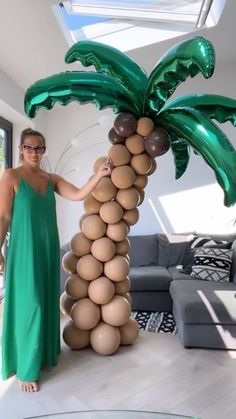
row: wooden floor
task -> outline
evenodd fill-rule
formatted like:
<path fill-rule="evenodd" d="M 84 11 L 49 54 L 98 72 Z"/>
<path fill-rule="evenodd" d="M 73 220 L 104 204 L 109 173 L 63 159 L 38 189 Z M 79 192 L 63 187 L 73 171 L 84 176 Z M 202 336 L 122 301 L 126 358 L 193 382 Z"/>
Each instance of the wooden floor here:
<path fill-rule="evenodd" d="M 13 377 L 5 382 L 0 381 L 0 419 L 19 419 L 42 414 L 81 410 L 106 409 L 124 409 L 157 411 L 196 416 L 202 419 L 236 419 L 236 352 L 231 352 L 216 350 L 183 349 L 177 335 L 157 334 L 141 331 L 140 336 L 134 345 L 127 347 L 121 347 L 117 353 L 111 356 L 100 356 L 91 349 L 85 349 L 81 351 L 72 351 L 63 344 L 58 366 L 47 372 L 42 372 L 41 389 L 38 393 L 26 394 L 19 391 L 16 379 Z"/>

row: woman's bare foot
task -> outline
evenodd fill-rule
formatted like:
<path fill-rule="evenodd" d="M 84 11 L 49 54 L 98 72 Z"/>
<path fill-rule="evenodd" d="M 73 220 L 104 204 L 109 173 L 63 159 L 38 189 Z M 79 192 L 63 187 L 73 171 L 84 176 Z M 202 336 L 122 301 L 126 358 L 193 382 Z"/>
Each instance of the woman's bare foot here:
<path fill-rule="evenodd" d="M 37 382 L 37 381 L 28 382 L 26 381 L 20 381 L 19 379 L 19 386 L 22 391 L 27 392 L 37 392 L 39 390 L 39 386 Z"/>

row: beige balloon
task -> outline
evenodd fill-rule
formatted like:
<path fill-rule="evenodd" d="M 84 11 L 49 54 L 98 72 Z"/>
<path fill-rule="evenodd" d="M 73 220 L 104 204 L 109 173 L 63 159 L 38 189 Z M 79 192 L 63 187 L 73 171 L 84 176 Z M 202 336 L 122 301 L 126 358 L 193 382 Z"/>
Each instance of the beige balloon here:
<path fill-rule="evenodd" d="M 130 249 L 130 242 L 128 238 L 126 237 L 124 240 L 119 242 L 115 243 L 116 247 L 116 254 L 124 256 L 128 253 L 129 253 Z"/>
<path fill-rule="evenodd" d="M 138 323 L 135 319 L 131 318 L 129 318 L 128 322 L 121 326 L 119 328 L 120 333 L 121 337 L 121 345 L 128 345 L 133 344 L 139 335 L 139 327 Z"/>
<path fill-rule="evenodd" d="M 124 296 L 125 295 L 129 292 L 130 288 L 130 280 L 128 276 L 125 279 L 119 282 L 114 282 L 115 292 L 115 294 L 122 295 Z"/>
<path fill-rule="evenodd" d="M 106 163 L 107 159 L 107 157 L 106 156 L 102 156 L 98 158 L 95 162 L 93 166 L 93 170 L 95 174 L 98 171 L 102 164 Z"/>
<path fill-rule="evenodd" d="M 72 309 L 71 312 L 71 317 L 76 327 L 82 330 L 89 330 L 96 326 L 98 323 L 100 319 L 100 307 L 89 299 L 90 298 L 85 298 L 78 301 L 74 304 Z"/>
<path fill-rule="evenodd" d="M 123 241 L 128 233 L 129 229 L 128 230 L 128 225 L 123 221 L 119 221 L 118 223 L 112 224 L 108 224 L 106 232 L 106 234 L 110 239 L 115 241 L 116 242 Z"/>
<path fill-rule="evenodd" d="M 113 241 L 107 237 L 103 237 L 94 241 L 91 248 L 91 252 L 94 257 L 100 261 L 104 262 L 108 261 L 113 258 L 113 257 L 115 253 L 116 249 L 115 245 Z"/>
<path fill-rule="evenodd" d="M 123 210 L 121 206 L 115 201 L 109 201 L 111 202 L 107 202 L 103 203 L 100 209 L 100 216 L 101 218 L 105 223 L 112 224 L 116 223 L 120 221 L 123 215 Z"/>
<path fill-rule="evenodd" d="M 155 171 L 157 167 L 157 165 L 156 160 L 152 157 L 150 157 L 151 161 L 151 167 L 147 174 L 147 176 L 148 176 L 152 175 Z"/>
<path fill-rule="evenodd" d="M 82 349 L 88 347 L 90 344 L 90 332 L 87 330 L 81 330 L 75 327 L 72 321 L 68 321 L 64 327 L 62 337 L 67 346 L 74 350 Z"/>
<path fill-rule="evenodd" d="M 115 197 L 117 190 L 116 188 L 109 177 L 102 177 L 95 188 L 92 193 L 93 195 L 96 199 L 97 200 L 101 202 L 105 202 L 111 200 Z"/>
<path fill-rule="evenodd" d="M 111 174 L 111 179 L 114 185 L 119 189 L 125 189 L 130 187 L 134 184 L 135 180 L 135 173 L 133 169 L 129 166 L 127 165 L 122 165 L 124 166 L 119 166 L 114 168 Z"/>
<path fill-rule="evenodd" d="M 118 349 L 120 345 L 120 335 L 118 327 L 114 327 L 103 322 L 101 322 L 91 331 L 90 336 L 90 343 L 92 347 L 98 354 L 105 355 L 110 355 L 116 352 Z"/>
<path fill-rule="evenodd" d="M 67 279 L 65 284 L 65 288 L 66 292 L 72 299 L 77 300 L 88 296 L 88 290 L 89 282 L 81 278 L 78 274 L 71 274 Z"/>
<path fill-rule="evenodd" d="M 130 164 L 131 166 L 134 170 L 136 174 L 144 175 L 148 173 L 151 168 L 152 163 L 151 160 L 150 156 L 149 156 L 145 153 L 141 153 L 143 154 L 135 155 L 131 158 Z"/>
<path fill-rule="evenodd" d="M 125 144 L 130 153 L 135 155 L 144 152 L 145 149 L 144 144 L 144 138 L 141 136 L 137 134 L 136 134 L 127 138 Z"/>
<path fill-rule="evenodd" d="M 153 120 L 147 117 L 143 117 L 139 119 L 137 123 L 137 127 L 136 130 L 138 134 L 144 137 L 148 135 L 154 130 L 155 126 Z"/>
<path fill-rule="evenodd" d="M 125 189 L 119 189 L 116 195 L 116 201 L 125 209 L 132 209 L 136 207 L 140 199 L 140 197 L 139 193 L 136 188 L 132 187 Z"/>
<path fill-rule="evenodd" d="M 62 267 L 65 272 L 69 274 L 74 273 L 76 273 L 77 263 L 79 259 L 78 256 L 74 255 L 72 251 L 67 251 L 62 258 Z"/>
<path fill-rule="evenodd" d="M 108 277 L 102 276 L 98 278 L 89 283 L 88 294 L 90 298 L 94 303 L 99 304 L 105 304 L 109 302 L 112 298 L 114 295 L 115 291 L 115 287 L 112 281 L 107 278 Z"/>
<path fill-rule="evenodd" d="M 116 144 L 112 146 L 109 151 L 108 154 L 112 161 L 113 166 L 119 166 L 128 164 L 131 158 L 131 155 L 125 145 L 120 144 Z"/>
<path fill-rule="evenodd" d="M 143 189 L 138 189 L 137 187 L 138 193 L 139 191 L 140 198 L 138 203 L 137 206 L 140 206 L 143 202 L 145 197 L 145 193 Z"/>
<path fill-rule="evenodd" d="M 139 212 L 137 208 L 134 208 L 130 210 L 125 210 L 123 216 L 123 220 L 130 226 L 136 224 L 139 218 Z"/>
<path fill-rule="evenodd" d="M 102 275 L 103 269 L 103 263 L 97 260 L 93 255 L 89 254 L 84 256 L 79 259 L 77 266 L 77 271 L 80 277 L 85 280 L 89 281 L 93 280 L 97 278 Z"/>
<path fill-rule="evenodd" d="M 89 214 L 98 214 L 102 203 L 95 198 L 92 193 L 83 201 L 83 205 L 86 213 Z"/>
<path fill-rule="evenodd" d="M 88 238 L 92 240 L 95 240 L 100 238 L 105 235 L 107 225 L 102 220 L 99 215 L 88 215 L 84 220 L 82 224 L 81 229 L 84 235 Z"/>
<path fill-rule="evenodd" d="M 120 326 L 126 323 L 128 320 L 131 314 L 131 307 L 127 299 L 122 296 L 118 295 L 115 295 L 110 302 L 101 306 L 101 310 L 102 316 L 103 321 L 113 326 Z"/>
<path fill-rule="evenodd" d="M 134 184 L 135 187 L 143 189 L 145 188 L 148 182 L 148 178 L 147 175 L 136 175 L 136 178 Z"/>
<path fill-rule="evenodd" d="M 61 294 L 60 299 L 60 309 L 63 314 L 69 316 L 71 315 L 71 310 L 76 301 L 67 295 L 67 294 L 65 291 Z"/>
<path fill-rule="evenodd" d="M 74 254 L 79 257 L 83 256 L 91 252 L 92 240 L 88 239 L 82 232 L 78 232 L 80 233 L 77 233 L 72 237 L 70 245 L 71 245 L 71 250 L 73 253 Z"/>
<path fill-rule="evenodd" d="M 129 270 L 129 263 L 125 257 L 120 255 L 116 255 L 109 261 L 104 263 L 104 270 L 105 276 L 106 276 L 113 281 L 118 282 L 124 280 L 128 274 Z"/>
<path fill-rule="evenodd" d="M 82 229 L 82 225 L 84 220 L 88 217 L 88 214 L 84 213 L 86 214 L 83 214 L 80 218 L 79 223 L 80 231 Z"/>

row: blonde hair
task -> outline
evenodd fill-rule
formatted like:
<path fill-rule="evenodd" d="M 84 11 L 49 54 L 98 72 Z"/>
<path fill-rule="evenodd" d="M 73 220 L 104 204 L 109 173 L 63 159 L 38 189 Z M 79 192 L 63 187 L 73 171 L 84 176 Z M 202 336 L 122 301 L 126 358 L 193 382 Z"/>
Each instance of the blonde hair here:
<path fill-rule="evenodd" d="M 46 146 L 46 143 L 44 135 L 40 132 L 30 128 L 25 128 L 21 133 L 20 140 L 20 144 L 18 145 L 23 146 L 24 144 L 24 142 L 27 137 L 32 136 L 38 137 L 42 140 L 43 146 L 47 147 Z M 19 163 L 21 163 L 23 162 L 23 158 L 21 153 L 19 153 Z"/>

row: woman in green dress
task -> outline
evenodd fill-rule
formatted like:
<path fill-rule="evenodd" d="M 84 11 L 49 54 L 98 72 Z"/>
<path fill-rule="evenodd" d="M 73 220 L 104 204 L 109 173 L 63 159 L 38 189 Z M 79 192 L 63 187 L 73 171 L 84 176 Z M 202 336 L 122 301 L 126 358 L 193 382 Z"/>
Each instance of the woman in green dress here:
<path fill-rule="evenodd" d="M 9 169 L 4 172 L 0 180 L 0 249 L 1 251 L 9 226 L 10 228 L 10 238 L 5 272 L 6 284 L 3 319 L 2 354 L 2 378 L 6 379 L 15 373 L 18 378 L 20 387 L 25 392 L 33 392 L 39 389 L 38 381 L 42 367 L 56 365 L 58 355 L 60 351 L 60 322 L 59 301 L 60 274 L 59 243 L 54 192 L 70 200 L 80 201 L 87 197 L 93 190 L 101 178 L 111 174 L 112 166 L 109 160 L 101 166 L 97 173 L 80 189 L 55 174 L 49 174 L 40 168 L 40 163 L 46 148 L 44 136 L 39 132 L 29 129 L 22 131 L 19 149 L 22 164 L 17 169 Z M 0 270 L 3 271 L 5 263 L 2 253 L 0 252 Z"/>

